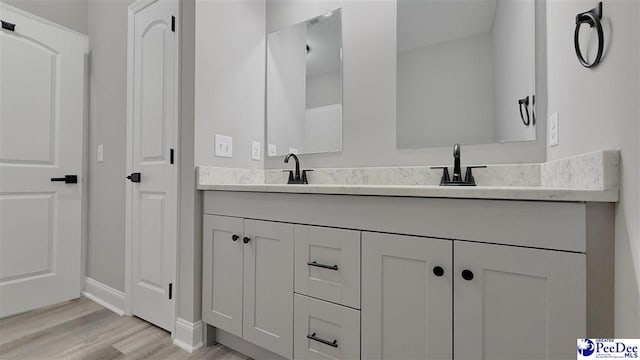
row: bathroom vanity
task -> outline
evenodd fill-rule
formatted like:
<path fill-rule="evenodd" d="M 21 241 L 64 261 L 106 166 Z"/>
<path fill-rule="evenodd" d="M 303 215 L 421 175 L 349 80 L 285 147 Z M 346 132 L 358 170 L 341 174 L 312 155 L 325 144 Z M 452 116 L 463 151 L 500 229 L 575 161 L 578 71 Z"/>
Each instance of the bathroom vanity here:
<path fill-rule="evenodd" d="M 613 337 L 613 220 L 617 191 L 512 187 L 445 188 L 436 186 L 223 184 L 199 184 L 204 193 L 203 272 L 203 321 L 221 330 L 217 340 L 242 352 L 241 343 L 251 343 L 287 359 L 320 358 L 355 359 L 409 358 L 413 359 L 524 358 L 549 359 L 574 358 L 577 337 Z M 224 343 L 231 333 L 235 343 Z"/>

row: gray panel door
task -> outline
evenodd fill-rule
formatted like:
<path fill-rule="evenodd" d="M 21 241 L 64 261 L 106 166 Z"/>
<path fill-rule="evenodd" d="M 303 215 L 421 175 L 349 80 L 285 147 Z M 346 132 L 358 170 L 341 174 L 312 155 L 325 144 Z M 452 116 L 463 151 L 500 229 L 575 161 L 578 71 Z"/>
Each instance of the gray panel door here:
<path fill-rule="evenodd" d="M 450 359 L 452 348 L 452 242 L 447 240 L 362 232 L 362 338 L 362 359 Z"/>
<path fill-rule="evenodd" d="M 456 359 L 576 359 L 576 339 L 586 336 L 586 300 L 585 255 L 555 251 L 463 242 L 455 242 L 454 249 L 454 338 Z"/>
<path fill-rule="evenodd" d="M 244 226 L 246 241 L 244 248 L 244 284 L 243 333 L 244 339 L 287 358 L 292 358 L 293 348 L 293 245 L 294 227 L 290 224 L 250 220 L 245 220 Z"/>
<path fill-rule="evenodd" d="M 242 338 L 243 275 L 243 220 L 238 218 L 205 215 L 203 229 L 203 299 L 202 316 L 204 321 L 216 327 Z"/>

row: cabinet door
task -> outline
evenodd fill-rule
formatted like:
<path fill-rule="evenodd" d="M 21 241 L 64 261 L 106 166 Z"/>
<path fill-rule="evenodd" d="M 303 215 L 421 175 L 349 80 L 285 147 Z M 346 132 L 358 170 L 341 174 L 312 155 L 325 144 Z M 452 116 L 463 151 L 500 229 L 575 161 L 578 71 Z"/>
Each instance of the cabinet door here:
<path fill-rule="evenodd" d="M 456 359 L 572 359 L 576 357 L 575 342 L 577 338 L 584 338 L 586 331 L 586 270 L 585 255 L 555 251 L 463 242 L 454 242 L 454 339 Z"/>
<path fill-rule="evenodd" d="M 242 336 L 243 277 L 243 244 L 242 240 L 243 228 L 243 220 L 238 218 L 205 215 L 203 230 L 203 320 L 207 323 L 240 337 Z"/>
<path fill-rule="evenodd" d="M 452 355 L 452 241 L 444 240 L 363 232 L 362 237 L 362 321 L 361 338 L 363 359 L 450 359 Z"/>
<path fill-rule="evenodd" d="M 244 250 L 244 298 L 243 335 L 244 339 L 264 348 L 287 358 L 292 358 L 293 346 L 293 241 L 294 227 L 290 224 L 250 220 L 244 220 L 246 242 Z"/>

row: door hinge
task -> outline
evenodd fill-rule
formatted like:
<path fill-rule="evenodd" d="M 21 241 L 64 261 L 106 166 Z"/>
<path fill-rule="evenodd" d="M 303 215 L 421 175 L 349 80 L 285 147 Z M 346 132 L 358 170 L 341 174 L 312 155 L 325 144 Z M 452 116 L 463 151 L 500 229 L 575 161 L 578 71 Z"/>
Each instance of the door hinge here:
<path fill-rule="evenodd" d="M 172 298 L 172 283 L 169 283 L 169 290 L 168 297 L 170 301 Z"/>
<path fill-rule="evenodd" d="M 175 16 L 171 16 L 171 31 L 174 32 L 175 32 Z"/>
<path fill-rule="evenodd" d="M 170 150 L 170 164 L 174 164 L 174 150 L 172 147 Z"/>

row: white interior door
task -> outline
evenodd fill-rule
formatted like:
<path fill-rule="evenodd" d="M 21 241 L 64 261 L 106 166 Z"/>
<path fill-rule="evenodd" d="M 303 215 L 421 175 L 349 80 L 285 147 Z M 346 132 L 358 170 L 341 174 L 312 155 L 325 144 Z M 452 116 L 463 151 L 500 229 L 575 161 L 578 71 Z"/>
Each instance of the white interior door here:
<path fill-rule="evenodd" d="M 82 157 L 85 80 L 85 57 L 88 46 L 88 38 L 4 4 L 0 3 L 0 19 L 3 25 L 0 31 L 0 317 L 6 316 L 78 297 L 81 291 L 82 179 Z M 51 181 L 66 175 L 77 175 L 77 182 Z"/>
<path fill-rule="evenodd" d="M 129 74 L 133 83 L 129 99 L 131 110 L 129 134 L 129 153 L 131 157 L 130 169 L 132 173 L 140 173 L 139 182 L 131 182 L 129 190 L 131 243 L 131 310 L 133 314 L 170 331 L 174 329 L 174 294 L 177 227 L 177 166 L 173 160 L 177 141 L 177 110 L 178 42 L 174 26 L 178 11 L 178 2 L 174 0 L 138 1 L 137 11 L 133 11 L 129 29 L 133 34 L 129 55 L 133 65 Z"/>

